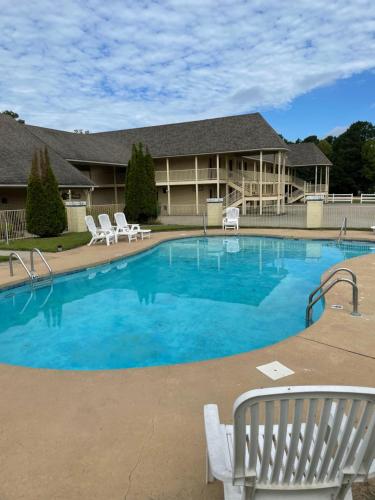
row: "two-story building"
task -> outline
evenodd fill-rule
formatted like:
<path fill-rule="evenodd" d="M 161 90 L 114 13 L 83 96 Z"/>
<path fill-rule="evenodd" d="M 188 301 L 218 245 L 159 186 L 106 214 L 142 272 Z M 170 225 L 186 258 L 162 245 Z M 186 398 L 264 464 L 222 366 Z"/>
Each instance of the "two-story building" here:
<path fill-rule="evenodd" d="M 259 113 L 108 132 L 85 134 L 78 134 L 19 123 L 7 116 L 0 114 L 0 210 L 25 206 L 26 189 L 33 151 L 46 145 L 49 149 L 52 165 L 64 197 L 85 200 L 90 204 L 123 204 L 126 167 L 131 155 L 132 144 L 142 142 L 149 150 L 155 162 L 155 176 L 161 215 L 189 215 L 200 214 L 204 209 L 207 198 L 224 198 L 224 206 L 238 206 L 243 214 L 256 210 L 261 214 L 264 208 L 272 206 L 276 213 L 281 213 L 286 203 L 293 203 L 304 199 L 307 194 L 316 193 L 328 194 L 330 160 L 312 143 L 287 145 Z M 298 175 L 299 168 L 315 166 L 315 183 L 306 183 Z"/>

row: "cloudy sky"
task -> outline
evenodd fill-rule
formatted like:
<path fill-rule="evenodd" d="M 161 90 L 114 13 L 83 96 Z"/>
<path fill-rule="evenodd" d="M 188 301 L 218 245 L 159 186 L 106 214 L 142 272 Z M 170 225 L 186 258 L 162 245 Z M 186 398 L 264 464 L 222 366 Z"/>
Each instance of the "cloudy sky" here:
<path fill-rule="evenodd" d="M 289 138 L 303 137 L 311 133 L 322 135 L 332 131 L 339 132 L 356 119 L 375 120 L 375 0 L 250 0 L 162 0 L 158 1 L 70 0 L 55 2 L 48 0 L 0 0 L 0 109 L 14 109 L 29 123 L 69 130 L 79 128 L 98 131 L 174 122 L 259 111 L 282 133 Z"/>

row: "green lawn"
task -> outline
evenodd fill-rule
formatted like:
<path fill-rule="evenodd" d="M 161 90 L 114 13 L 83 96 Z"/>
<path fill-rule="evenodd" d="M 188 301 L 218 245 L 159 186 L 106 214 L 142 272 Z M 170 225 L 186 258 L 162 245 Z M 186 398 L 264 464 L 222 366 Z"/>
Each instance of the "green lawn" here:
<path fill-rule="evenodd" d="M 43 252 L 57 252 L 57 248 L 60 244 L 64 251 L 85 245 L 91 240 L 89 232 L 83 233 L 67 233 L 57 237 L 45 238 L 30 238 L 10 241 L 9 245 L 2 241 L 0 244 L 0 250 L 15 250 L 26 251 L 36 247 Z M 155 232 L 172 231 L 184 231 L 198 229 L 203 229 L 199 226 L 169 225 L 142 225 L 141 228 L 150 229 Z M 0 262 L 7 259 L 0 258 Z"/>
<path fill-rule="evenodd" d="M 57 237 L 45 238 L 30 238 L 11 241 L 8 245 L 4 242 L 0 243 L 0 250 L 17 250 L 26 251 L 36 247 L 43 252 L 57 252 L 57 246 L 62 245 L 63 250 L 67 250 L 87 244 L 90 240 L 89 233 L 67 233 Z"/>

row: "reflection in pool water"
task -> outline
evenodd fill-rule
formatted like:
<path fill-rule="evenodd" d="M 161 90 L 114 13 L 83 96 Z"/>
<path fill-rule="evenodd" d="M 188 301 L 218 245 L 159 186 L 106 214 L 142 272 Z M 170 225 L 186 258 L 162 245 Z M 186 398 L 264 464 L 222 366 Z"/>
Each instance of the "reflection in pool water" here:
<path fill-rule="evenodd" d="M 304 328 L 304 314 L 308 295 L 319 282 L 322 272 L 344 259 L 371 252 L 370 244 L 343 243 L 338 246 L 332 242 L 254 237 L 229 237 L 190 238 L 166 242 L 144 253 L 110 264 L 56 278 L 53 286 L 31 291 L 27 285 L 0 293 L 0 362 L 26 366 L 62 369 L 106 369 L 163 365 L 202 360 L 239 353 L 267 346 L 297 333 Z M 317 305 L 315 312 L 315 319 L 321 313 L 322 305 Z"/>

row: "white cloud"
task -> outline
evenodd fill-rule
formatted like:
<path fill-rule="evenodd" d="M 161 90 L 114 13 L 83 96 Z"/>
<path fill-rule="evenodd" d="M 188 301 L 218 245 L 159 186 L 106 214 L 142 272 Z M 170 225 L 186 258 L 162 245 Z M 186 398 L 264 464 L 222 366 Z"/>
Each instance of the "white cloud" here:
<path fill-rule="evenodd" d="M 56 128 L 104 130 L 178 121 L 277 108 L 287 105 L 296 97 L 318 87 L 374 67 L 375 39 L 375 14 L 372 0 L 352 0 L 282 2 L 278 0 L 231 0 L 168 0 L 164 1 L 76 0 L 53 3 L 47 0 L 7 2 L 0 0 L 2 14 L 0 20 L 0 109 L 14 109 L 28 122 Z"/>
<path fill-rule="evenodd" d="M 337 137 L 345 132 L 349 127 L 349 125 L 345 125 L 343 126 L 339 125 L 334 127 L 322 136 L 322 138 L 329 137 L 327 136 L 332 136 Z"/>

